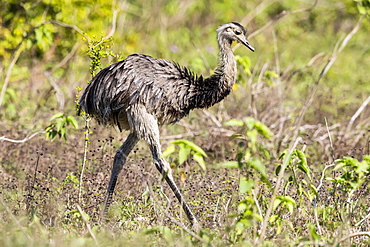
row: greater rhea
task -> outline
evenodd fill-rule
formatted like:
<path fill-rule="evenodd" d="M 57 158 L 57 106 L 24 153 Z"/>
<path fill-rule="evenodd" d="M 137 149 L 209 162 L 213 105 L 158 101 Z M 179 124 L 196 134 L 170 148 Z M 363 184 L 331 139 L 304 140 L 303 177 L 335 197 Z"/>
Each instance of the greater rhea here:
<path fill-rule="evenodd" d="M 159 131 L 159 126 L 175 123 L 188 114 L 190 110 L 197 108 L 208 108 L 221 101 L 231 92 L 236 76 L 236 64 L 231 45 L 233 41 L 239 42 L 253 51 L 255 50 L 249 43 L 246 37 L 246 29 L 238 23 L 233 22 L 218 26 L 217 33 L 219 52 L 219 62 L 214 74 L 207 78 L 197 76 L 188 69 L 168 60 L 154 58 L 148 55 L 134 54 L 121 61 L 113 64 L 100 71 L 87 86 L 79 101 L 79 108 L 105 125 L 109 124 L 116 126 L 121 130 L 129 130 L 130 132 L 123 144 L 116 152 L 113 164 L 110 181 L 107 190 L 104 215 L 106 214 L 111 202 L 117 179 L 129 154 L 140 139 L 144 139 L 149 145 L 156 167 L 163 176 L 179 201 L 192 225 L 198 225 L 197 219 L 192 212 L 174 181 L 169 163 L 161 157 L 161 149 Z"/>

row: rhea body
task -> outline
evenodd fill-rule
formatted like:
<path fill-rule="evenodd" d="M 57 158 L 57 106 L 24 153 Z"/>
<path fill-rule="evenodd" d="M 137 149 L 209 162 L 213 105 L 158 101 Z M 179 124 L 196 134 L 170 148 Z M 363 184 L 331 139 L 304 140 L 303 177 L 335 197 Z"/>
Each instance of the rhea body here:
<path fill-rule="evenodd" d="M 111 65 L 100 71 L 91 81 L 83 93 L 79 102 L 81 109 L 102 123 L 116 126 L 121 130 L 130 130 L 129 135 L 121 147 L 116 151 L 110 180 L 107 191 L 105 215 L 111 203 L 114 190 L 118 176 L 129 154 L 140 139 L 144 139 L 149 145 L 156 167 L 164 177 L 182 206 L 188 218 L 193 225 L 197 224 L 196 218 L 185 201 L 174 181 L 169 163 L 161 157 L 161 146 L 159 140 L 159 126 L 175 123 L 188 114 L 190 110 L 197 108 L 207 108 L 221 101 L 231 92 L 236 76 L 236 65 L 231 45 L 233 41 L 239 42 L 253 51 L 255 50 L 249 43 L 246 37 L 246 29 L 238 23 L 232 22 L 220 26 L 217 30 L 217 35 L 219 50 L 219 63 L 214 74 L 207 78 L 195 75 L 188 69 L 170 61 L 162 59 L 156 59 L 147 55 L 137 54 L 130 55 L 126 59 Z"/>

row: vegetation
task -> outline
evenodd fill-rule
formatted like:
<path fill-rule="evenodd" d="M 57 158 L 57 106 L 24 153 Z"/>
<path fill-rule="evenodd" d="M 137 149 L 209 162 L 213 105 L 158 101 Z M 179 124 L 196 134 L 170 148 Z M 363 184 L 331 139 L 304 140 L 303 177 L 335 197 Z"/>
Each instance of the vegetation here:
<path fill-rule="evenodd" d="M 369 78 L 370 56 L 369 36 L 370 30 L 370 0 L 326 0 L 313 2 L 295 1 L 211 1 L 179 0 L 92 1 L 50 0 L 29 1 L 9 0 L 0 3 L 0 165 L 0 246 L 276 246 L 370 246 L 370 185 L 370 83 Z M 171 162 L 175 177 L 203 228 L 197 233 L 191 229 L 181 208 L 152 163 L 149 151 L 144 142 L 130 156 L 119 180 L 113 202 L 106 222 L 100 222 L 101 209 L 115 151 L 125 139 L 126 133 L 100 126 L 86 116 L 76 117 L 76 102 L 81 91 L 100 69 L 133 53 L 142 53 L 175 61 L 205 76 L 211 74 L 217 63 L 217 47 L 215 32 L 217 25 L 236 20 L 248 28 L 250 44 L 257 49 L 254 54 L 242 47 L 234 46 L 238 67 L 238 80 L 231 95 L 223 102 L 207 110 L 197 110 L 175 125 L 161 128 L 166 158 Z"/>

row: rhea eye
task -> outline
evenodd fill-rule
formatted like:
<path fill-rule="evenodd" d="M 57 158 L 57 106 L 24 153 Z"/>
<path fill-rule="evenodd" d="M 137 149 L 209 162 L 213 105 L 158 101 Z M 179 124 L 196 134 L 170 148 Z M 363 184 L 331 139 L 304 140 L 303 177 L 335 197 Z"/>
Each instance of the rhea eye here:
<path fill-rule="evenodd" d="M 239 35 L 243 33 L 239 30 L 234 30 L 234 33 L 237 35 Z"/>

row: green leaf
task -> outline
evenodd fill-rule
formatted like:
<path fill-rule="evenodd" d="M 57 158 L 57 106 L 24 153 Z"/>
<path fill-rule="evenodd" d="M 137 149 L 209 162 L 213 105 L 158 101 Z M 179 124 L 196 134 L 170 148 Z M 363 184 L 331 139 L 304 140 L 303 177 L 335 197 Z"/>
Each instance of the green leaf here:
<path fill-rule="evenodd" d="M 189 147 L 183 144 L 179 144 L 180 149 L 179 152 L 179 164 L 182 164 L 187 160 L 191 150 L 190 149 Z"/>
<path fill-rule="evenodd" d="M 333 171 L 335 171 L 341 169 L 341 168 L 346 166 L 346 163 L 344 162 L 342 162 L 338 164 L 334 167 Z"/>
<path fill-rule="evenodd" d="M 78 129 L 78 123 L 74 117 L 72 116 L 68 116 L 67 118 L 67 122 L 72 124 L 72 126 L 76 129 Z"/>
<path fill-rule="evenodd" d="M 271 131 L 266 125 L 259 121 L 255 121 L 254 126 L 257 129 L 258 133 L 265 137 L 265 138 L 270 139 L 273 135 L 273 133 Z"/>
<path fill-rule="evenodd" d="M 277 215 L 271 215 L 269 218 L 269 222 L 272 223 L 274 223 L 278 218 L 279 220 L 279 216 Z"/>
<path fill-rule="evenodd" d="M 244 124 L 245 123 L 241 120 L 234 119 L 230 120 L 223 125 L 227 126 L 243 126 Z"/>
<path fill-rule="evenodd" d="M 257 147 L 256 143 L 257 145 L 258 135 L 258 131 L 256 129 L 252 129 L 252 130 L 247 131 L 247 137 L 248 137 L 250 142 L 252 145 L 252 147 L 250 148 L 254 149 L 255 152 Z"/>
<path fill-rule="evenodd" d="M 287 148 L 286 150 L 284 150 L 281 154 L 278 159 L 281 160 L 286 161 L 284 160 L 289 151 Z M 294 156 L 295 151 L 291 152 L 289 156 L 287 161 L 287 165 L 291 164 L 292 162 L 292 160 Z"/>
<path fill-rule="evenodd" d="M 274 209 L 276 209 L 281 203 L 287 208 L 290 213 L 293 213 L 294 207 L 296 207 L 296 202 L 292 197 L 288 196 L 277 196 L 274 202 Z M 276 204 L 275 202 L 276 200 Z"/>
<path fill-rule="evenodd" d="M 278 176 L 282 167 L 281 165 L 278 165 L 275 170 L 275 175 Z"/>
<path fill-rule="evenodd" d="M 241 134 L 234 134 L 230 137 L 234 139 L 236 138 L 243 137 L 243 135 Z"/>
<path fill-rule="evenodd" d="M 224 162 L 218 165 L 221 167 L 226 168 L 239 168 L 239 163 L 236 161 L 226 161 L 228 162 Z"/>
<path fill-rule="evenodd" d="M 165 158 L 169 156 L 176 151 L 176 147 L 173 145 L 169 145 L 162 153 L 162 157 L 163 157 Z"/>
<path fill-rule="evenodd" d="M 49 120 L 50 121 L 51 121 L 58 118 L 62 118 L 64 115 L 64 114 L 60 112 L 52 116 Z"/>
<path fill-rule="evenodd" d="M 273 71 L 268 71 L 268 69 L 265 73 L 265 76 L 270 79 L 270 78 L 274 77 L 272 78 L 278 78 L 279 77 L 277 73 Z"/>
<path fill-rule="evenodd" d="M 242 66 L 245 74 L 250 75 L 251 75 L 251 71 L 250 70 L 251 66 L 251 62 L 250 58 L 246 56 L 242 57 L 238 55 L 236 55 L 235 58 L 236 62 Z"/>
<path fill-rule="evenodd" d="M 273 210 L 276 210 L 278 206 L 282 203 L 282 200 L 280 198 L 276 197 L 273 203 Z"/>
<path fill-rule="evenodd" d="M 60 132 L 64 127 L 65 129 L 65 120 L 61 118 L 57 120 L 56 123 L 56 127 L 58 132 Z"/>
<path fill-rule="evenodd" d="M 164 226 L 162 230 L 162 233 L 163 237 L 169 245 L 173 245 L 174 241 L 174 239 L 171 231 L 168 227 Z"/>
<path fill-rule="evenodd" d="M 246 117 L 244 120 L 245 124 L 247 125 L 248 129 L 253 129 L 254 125 L 256 120 L 254 118 L 250 117 Z"/>
<path fill-rule="evenodd" d="M 307 164 L 307 159 L 304 153 L 301 151 L 297 149 L 296 148 L 295 153 L 296 155 L 299 160 L 298 163 L 299 164 L 298 167 L 301 171 L 308 175 L 309 179 L 310 177 L 311 179 L 310 170 Z"/>
<path fill-rule="evenodd" d="M 180 140 L 176 140 L 172 142 L 171 143 L 171 144 L 175 144 L 178 145 L 182 144 L 190 148 L 190 149 L 200 153 L 205 157 L 207 157 L 206 153 L 203 150 L 203 149 L 198 146 L 193 142 L 183 139 L 178 139 Z"/>
<path fill-rule="evenodd" d="M 60 136 L 64 138 L 66 140 L 67 140 L 66 133 L 66 128 L 65 127 L 61 129 L 59 133 L 60 133 Z"/>
<path fill-rule="evenodd" d="M 285 150 L 279 155 L 278 160 L 280 160 L 287 154 L 288 150 L 287 149 Z"/>
<path fill-rule="evenodd" d="M 311 191 L 315 194 L 316 198 L 319 198 L 319 193 L 318 195 L 317 189 L 314 185 L 310 184 L 309 187 Z"/>
<path fill-rule="evenodd" d="M 249 161 L 248 160 L 248 164 L 257 171 L 263 176 L 265 177 L 267 176 L 266 172 L 266 168 L 259 160 L 253 159 Z"/>
<path fill-rule="evenodd" d="M 206 170 L 206 168 L 205 163 L 203 157 L 203 155 L 198 152 L 197 152 L 193 154 L 193 157 L 194 159 L 205 172 Z"/>
<path fill-rule="evenodd" d="M 308 226 L 309 232 L 311 236 L 314 241 L 318 241 L 320 239 L 320 235 L 316 232 L 316 226 L 313 224 L 308 224 Z"/>
<path fill-rule="evenodd" d="M 360 14 L 366 14 L 366 12 L 367 12 L 365 7 L 359 4 L 358 3 L 357 7 L 359 11 Z"/>
<path fill-rule="evenodd" d="M 245 177 L 241 177 L 240 179 L 239 188 L 239 193 L 242 194 L 249 192 L 253 187 L 254 186 L 254 182 L 253 180 L 249 180 Z"/>

